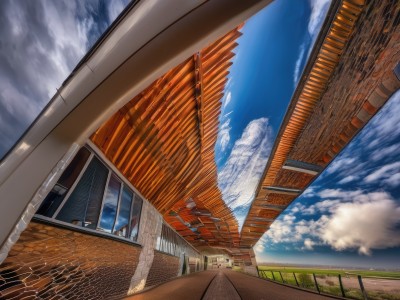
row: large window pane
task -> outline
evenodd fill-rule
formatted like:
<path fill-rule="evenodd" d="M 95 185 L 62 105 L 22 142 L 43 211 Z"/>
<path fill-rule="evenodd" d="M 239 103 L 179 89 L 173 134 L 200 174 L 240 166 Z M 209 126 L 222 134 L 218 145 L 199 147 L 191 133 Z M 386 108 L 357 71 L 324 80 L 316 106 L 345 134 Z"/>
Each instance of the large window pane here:
<path fill-rule="evenodd" d="M 56 219 L 66 222 L 90 228 L 96 228 L 98 217 L 100 210 L 101 203 L 108 174 L 108 170 L 100 161 L 97 157 L 94 157 L 71 195 L 57 216 Z"/>
<path fill-rule="evenodd" d="M 106 194 L 104 200 L 99 229 L 111 233 L 114 226 L 116 216 L 119 197 L 121 187 L 121 183 L 113 173 L 110 178 Z"/>
<path fill-rule="evenodd" d="M 90 155 L 89 150 L 83 147 L 78 152 L 69 165 L 65 170 L 61 176 L 56 184 L 44 200 L 36 213 L 42 215 L 49 217 L 52 217 L 55 212 L 76 180 L 85 164 Z"/>
<path fill-rule="evenodd" d="M 130 189 L 125 186 L 124 186 L 122 191 L 121 200 L 119 208 L 118 215 L 115 226 L 114 227 L 113 233 L 119 236 L 127 237 L 128 231 L 130 214 L 132 203 L 133 193 Z"/>
<path fill-rule="evenodd" d="M 132 207 L 131 220 L 130 232 L 129 236 L 131 240 L 136 241 L 138 236 L 139 226 L 140 217 L 142 204 L 142 200 L 139 196 L 135 195 L 134 202 Z"/>

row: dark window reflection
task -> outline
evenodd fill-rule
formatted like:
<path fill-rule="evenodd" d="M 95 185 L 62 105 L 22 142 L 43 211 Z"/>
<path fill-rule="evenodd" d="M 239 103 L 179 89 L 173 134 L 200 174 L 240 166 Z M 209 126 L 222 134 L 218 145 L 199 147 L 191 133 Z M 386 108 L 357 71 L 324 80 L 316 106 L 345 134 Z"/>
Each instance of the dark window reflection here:
<path fill-rule="evenodd" d="M 119 236 L 127 237 L 129 224 L 130 213 L 132 204 L 133 192 L 125 186 L 124 186 L 121 197 L 121 201 L 120 203 L 118 215 L 114 228 L 113 233 Z"/>
<path fill-rule="evenodd" d="M 134 202 L 132 207 L 130 232 L 129 236 L 131 240 L 136 241 L 138 236 L 139 226 L 140 217 L 142 204 L 142 200 L 139 196 L 135 195 Z"/>
<path fill-rule="evenodd" d="M 58 181 L 46 198 L 44 200 L 38 210 L 37 213 L 48 217 L 52 217 L 63 200 L 71 187 L 76 180 L 85 164 L 90 155 L 89 150 L 83 147 L 78 152 L 59 179 Z"/>
<path fill-rule="evenodd" d="M 93 158 L 71 195 L 57 216 L 56 219 L 66 222 L 90 228 L 96 228 L 102 198 L 108 174 L 108 170 L 97 157 L 93 157 Z"/>
<path fill-rule="evenodd" d="M 36 214 L 42 215 L 62 221 L 87 228 L 101 231 L 109 233 L 136 241 L 138 236 L 140 217 L 143 200 L 137 195 L 126 185 L 94 154 L 90 161 L 91 150 L 86 148 L 81 148 L 77 154 L 63 173 L 57 183 L 49 194 L 45 199 Z M 84 165 L 88 166 L 83 172 Z"/>
<path fill-rule="evenodd" d="M 120 191 L 121 187 L 121 183 L 113 173 L 110 178 L 106 194 L 104 200 L 102 213 L 99 228 L 107 232 L 111 233 L 114 226 L 117 210 Z"/>

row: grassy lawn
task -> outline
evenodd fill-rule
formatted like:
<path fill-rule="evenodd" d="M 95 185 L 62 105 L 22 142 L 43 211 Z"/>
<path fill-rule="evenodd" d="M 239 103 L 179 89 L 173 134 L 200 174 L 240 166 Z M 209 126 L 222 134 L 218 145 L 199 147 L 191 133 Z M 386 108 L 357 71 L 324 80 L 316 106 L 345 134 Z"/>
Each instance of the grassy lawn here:
<path fill-rule="evenodd" d="M 353 275 L 360 275 L 365 278 L 372 277 L 381 278 L 385 278 L 400 279 L 400 272 L 384 271 L 360 270 L 350 270 L 328 269 L 306 268 L 301 268 L 291 267 L 281 266 L 283 267 L 277 266 L 258 266 L 259 270 L 264 270 L 273 271 L 280 272 L 278 271 L 284 272 L 310 274 L 312 273 L 326 275 L 336 275 L 341 274 L 342 276 L 346 276 L 346 274 Z"/>

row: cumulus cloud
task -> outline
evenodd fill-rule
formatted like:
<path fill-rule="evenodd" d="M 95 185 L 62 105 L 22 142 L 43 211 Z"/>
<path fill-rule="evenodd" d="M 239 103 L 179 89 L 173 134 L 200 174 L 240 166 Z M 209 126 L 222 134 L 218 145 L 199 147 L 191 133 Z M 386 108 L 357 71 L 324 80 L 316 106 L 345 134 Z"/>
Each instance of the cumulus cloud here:
<path fill-rule="evenodd" d="M 270 240 L 274 243 L 290 243 L 298 241 L 301 239 L 301 235 L 297 235 L 294 230 L 296 217 L 290 214 L 284 216 L 276 220 L 271 224 L 270 228 L 267 232 L 265 241 Z"/>
<path fill-rule="evenodd" d="M 330 191 L 331 195 L 335 194 L 339 196 L 331 200 L 325 200 L 307 208 L 302 204 L 296 204 L 287 212 L 288 214 L 278 219 L 272 224 L 260 243 L 264 248 L 267 243 L 286 243 L 291 244 L 302 243 L 301 250 L 313 250 L 315 245 L 327 245 L 336 251 L 351 250 L 356 250 L 363 255 L 370 255 L 374 249 L 382 249 L 400 246 L 400 206 L 387 192 L 362 193 L 355 191 L 344 192 L 340 190 L 336 192 Z M 298 215 L 308 210 L 314 212 L 318 219 L 299 219 Z"/>
<path fill-rule="evenodd" d="M 0 158 L 4 155 L 37 116 L 55 93 L 58 88 L 89 48 L 110 23 L 110 14 L 103 6 L 100 0 L 84 1 L 23 1 L 5 0 L 0 2 L 0 63 Z M 119 1 L 113 1 L 108 4 L 114 18 L 120 8 L 111 4 L 123 3 Z"/>
<path fill-rule="evenodd" d="M 224 200 L 231 209 L 233 209 L 241 226 L 244 217 L 252 200 L 256 188 L 262 175 L 272 147 L 273 141 L 272 129 L 267 118 L 261 118 L 252 121 L 248 124 L 240 138 L 235 142 L 229 157 L 221 170 L 218 174 L 218 184 L 223 196 Z"/>
<path fill-rule="evenodd" d="M 320 237 L 322 241 L 331 246 L 336 250 L 357 249 L 360 254 L 370 255 L 373 249 L 382 249 L 390 247 L 400 246 L 400 230 L 395 228 L 400 222 L 400 208 L 392 198 L 386 193 L 372 193 L 360 196 L 356 198 L 354 202 L 340 204 L 330 218 L 325 218 L 321 220 L 320 229 Z"/>
<path fill-rule="evenodd" d="M 307 237 L 304 241 L 304 248 L 308 250 L 313 250 L 314 248 L 315 242 L 308 238 Z"/>

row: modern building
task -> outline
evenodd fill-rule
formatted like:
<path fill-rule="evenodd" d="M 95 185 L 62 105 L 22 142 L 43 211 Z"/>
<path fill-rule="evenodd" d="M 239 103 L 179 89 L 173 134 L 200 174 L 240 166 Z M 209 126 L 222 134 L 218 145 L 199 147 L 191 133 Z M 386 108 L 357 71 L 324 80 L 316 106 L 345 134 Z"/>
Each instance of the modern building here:
<path fill-rule="evenodd" d="M 236 267 L 257 277 L 256 262 L 253 247 L 281 212 L 306 189 L 400 87 L 400 4 L 396 1 L 337 0 L 333 2 L 284 119 L 254 200 L 241 232 L 232 212 L 222 199 L 218 186 L 214 150 L 217 137 L 223 92 L 242 23 L 272 1 L 266 0 L 160 1 L 150 0 L 131 3 L 75 69 L 40 116 L 0 164 L 0 299 L 119 299 L 175 277 L 218 267 Z"/>

